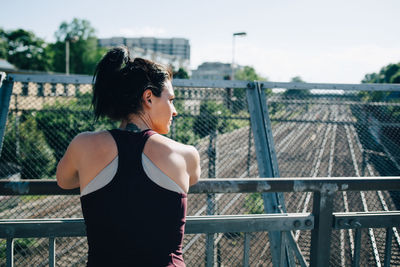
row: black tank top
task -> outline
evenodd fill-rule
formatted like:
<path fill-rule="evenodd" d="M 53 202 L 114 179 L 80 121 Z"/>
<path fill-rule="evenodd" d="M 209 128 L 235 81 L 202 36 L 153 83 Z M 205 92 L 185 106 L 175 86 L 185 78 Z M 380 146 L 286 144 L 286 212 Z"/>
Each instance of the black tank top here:
<path fill-rule="evenodd" d="M 109 131 L 117 144 L 118 152 L 118 169 L 112 181 L 98 190 L 81 197 L 81 204 L 86 227 L 89 250 L 87 266 L 111 266 L 115 267 L 124 266 L 185 266 L 182 255 L 182 246 L 186 217 L 187 195 L 164 189 L 152 181 L 145 173 L 141 162 L 141 157 L 145 143 L 150 136 L 156 132 L 149 130 L 137 133 L 116 129 Z"/>

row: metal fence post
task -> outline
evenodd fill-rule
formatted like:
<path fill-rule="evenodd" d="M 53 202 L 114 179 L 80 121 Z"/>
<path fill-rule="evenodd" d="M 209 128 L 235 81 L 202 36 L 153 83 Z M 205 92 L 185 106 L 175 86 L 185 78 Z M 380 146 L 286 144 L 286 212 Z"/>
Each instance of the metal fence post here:
<path fill-rule="evenodd" d="M 329 262 L 331 239 L 332 230 L 333 210 L 333 203 L 334 193 L 336 192 L 334 188 L 330 188 L 329 184 L 325 184 L 321 190 L 321 191 L 314 192 L 313 203 L 314 228 L 311 232 L 311 240 L 310 263 L 310 267 L 329 266 Z"/>
<path fill-rule="evenodd" d="M 247 97 L 251 123 L 256 150 L 259 175 L 261 177 L 279 177 L 279 170 L 274 146 L 270 121 L 268 114 L 268 109 L 265 94 L 258 82 L 253 82 L 248 84 Z M 263 195 L 264 209 L 266 213 L 279 213 L 283 211 L 286 211 L 284 203 L 281 201 L 283 198 L 282 194 L 274 193 L 264 193 Z M 274 232 L 269 232 L 269 239 L 273 266 L 280 266 L 281 236 L 280 232 L 272 231 Z M 289 260 L 285 257 L 285 266 L 289 265 Z"/>
<path fill-rule="evenodd" d="M 2 148 L 4 133 L 5 135 L 5 130 L 7 118 L 9 108 L 9 104 L 11 96 L 13 85 L 14 83 L 12 78 L 10 77 L 6 77 L 6 73 L 2 72 L 0 72 L 0 155 L 1 153 Z"/>
<path fill-rule="evenodd" d="M 56 255 L 55 251 L 56 241 L 55 237 L 50 237 L 49 240 L 49 267 L 53 267 L 56 266 L 55 261 Z"/>
<path fill-rule="evenodd" d="M 208 165 L 208 178 L 217 178 L 217 142 L 218 134 L 217 130 L 211 132 L 209 136 L 208 157 L 209 160 Z M 216 266 L 216 261 L 218 257 L 215 257 L 215 249 L 216 251 L 215 242 L 215 234 L 207 234 L 206 239 L 206 266 Z M 207 212 L 206 210 L 207 215 L 213 215 L 217 214 L 217 205 L 215 197 L 215 194 L 207 194 Z M 217 252 L 219 251 L 217 247 Z"/>
<path fill-rule="evenodd" d="M 6 266 L 9 267 L 13 267 L 14 265 L 14 241 L 12 237 L 8 237 L 6 241 Z"/>

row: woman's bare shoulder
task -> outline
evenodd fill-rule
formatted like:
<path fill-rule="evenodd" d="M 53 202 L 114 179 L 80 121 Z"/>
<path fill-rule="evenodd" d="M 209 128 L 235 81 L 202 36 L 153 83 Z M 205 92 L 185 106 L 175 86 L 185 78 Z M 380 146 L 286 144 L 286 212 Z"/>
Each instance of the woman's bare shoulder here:
<path fill-rule="evenodd" d="M 161 169 L 164 173 L 174 181 L 186 192 L 188 192 L 190 186 L 194 184 L 198 181 L 200 174 L 200 163 L 199 165 L 200 158 L 198 152 L 195 147 L 183 144 L 161 135 L 155 134 L 150 137 L 144 148 L 144 152 L 157 167 Z"/>
<path fill-rule="evenodd" d="M 76 150 L 82 152 L 86 154 L 85 152 L 92 153 L 97 150 L 100 154 L 103 150 L 105 152 L 109 152 L 111 147 L 115 146 L 114 140 L 111 135 L 108 131 L 100 131 L 96 132 L 83 132 L 75 136 L 69 145 Z"/>
<path fill-rule="evenodd" d="M 183 156 L 189 156 L 190 158 L 190 155 L 198 153 L 196 148 L 194 146 L 183 144 L 164 136 L 159 134 L 154 134 L 156 135 L 152 135 L 149 139 L 149 143 L 150 147 L 155 149 L 159 149 L 164 152 L 173 152 L 181 154 Z"/>

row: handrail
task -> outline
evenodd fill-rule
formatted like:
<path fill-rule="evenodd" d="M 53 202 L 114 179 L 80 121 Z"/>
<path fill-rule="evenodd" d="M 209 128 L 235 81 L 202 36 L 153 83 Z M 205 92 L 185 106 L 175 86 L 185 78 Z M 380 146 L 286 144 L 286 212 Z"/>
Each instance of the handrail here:
<path fill-rule="evenodd" d="M 310 213 L 286 213 L 282 214 L 266 214 L 244 215 L 220 215 L 198 216 L 187 216 L 187 220 L 185 230 L 185 234 L 210 233 L 245 232 L 274 231 L 311 230 L 314 228 L 314 216 Z M 53 218 L 51 219 L 6 219 L 0 220 L 0 238 L 64 237 L 70 237 L 85 236 L 86 232 L 83 218 L 70 219 L 68 218 Z M 369 228 L 380 228 L 395 227 L 400 225 L 400 211 L 377 211 L 375 212 L 337 212 L 333 214 L 332 228 L 337 230 L 342 229 Z"/>
<path fill-rule="evenodd" d="M 312 213 L 289 213 L 250 215 L 231 215 L 187 216 L 186 234 L 205 234 L 212 240 L 212 235 L 216 233 L 231 232 L 244 232 L 245 251 L 243 258 L 243 266 L 249 266 L 249 237 L 248 233 L 260 231 L 280 231 L 283 240 L 289 240 L 288 245 L 293 248 L 298 244 L 290 242 L 293 230 L 311 230 L 311 243 L 310 266 L 319 266 L 321 262 L 329 263 L 330 248 L 320 249 L 331 235 L 333 229 L 356 229 L 355 252 L 353 262 L 355 266 L 360 262 L 361 228 L 386 228 L 385 266 L 390 262 L 393 227 L 400 225 L 400 211 L 333 213 L 333 201 L 336 191 L 356 191 L 383 190 L 400 191 L 400 177 L 342 177 L 340 178 L 258 178 L 236 179 L 201 179 L 199 183 L 191 188 L 189 193 L 246 193 L 257 192 L 261 193 L 276 192 L 314 192 Z M 0 238 L 7 238 L 7 266 L 12 266 L 13 258 L 13 239 L 23 237 L 49 237 L 49 266 L 55 266 L 55 237 L 64 236 L 85 236 L 85 227 L 83 219 L 52 219 L 30 220 L 23 219 L 21 220 L 0 220 Z M 0 184 L 0 195 L 64 195 L 79 194 L 79 190 L 63 190 L 58 187 L 55 180 L 38 180 L 18 181 L 2 180 Z M 285 261 L 285 245 L 279 247 L 279 263 L 280 267 Z M 301 254 L 300 250 L 293 249 L 302 267 L 308 265 Z"/>
<path fill-rule="evenodd" d="M 221 215 L 199 216 L 187 216 L 187 222 L 185 228 L 185 234 L 210 233 L 243 232 L 254 232 L 275 230 L 276 231 L 307 230 L 313 229 L 314 219 L 310 213 L 293 213 L 289 214 L 269 214 L 247 215 Z M 57 218 L 53 219 L 12 219 L 0 220 L 0 238 L 60 237 L 69 237 L 86 236 L 84 221 L 82 218 L 74 219 Z"/>
<path fill-rule="evenodd" d="M 400 177 L 396 176 L 391 177 L 388 176 L 384 177 L 340 177 L 336 178 L 328 177 L 283 178 L 244 178 L 202 179 L 195 185 L 190 188 L 189 193 L 193 194 L 210 193 L 248 193 L 257 192 L 261 193 L 282 192 L 315 192 L 358 191 L 364 191 L 387 190 L 400 191 Z M 32 179 L 19 181 L 9 180 L 0 180 L 0 195 L 74 195 L 79 194 L 79 189 L 67 190 L 59 188 L 55 179 L 42 179 L 40 180 Z"/>
<path fill-rule="evenodd" d="M 400 91 L 400 85 L 396 84 L 373 84 L 369 83 L 365 84 L 346 84 L 324 83 L 308 83 L 286 82 L 265 82 L 260 81 L 261 86 L 264 88 L 280 88 L 300 90 L 307 90 L 311 89 L 324 90 L 336 90 L 359 91 Z M 73 75 L 51 74 L 9 74 L 16 82 L 37 82 L 41 83 L 45 82 L 52 83 L 90 84 L 92 83 L 93 76 L 87 75 Z M 254 81 L 224 80 L 203 80 L 181 79 L 173 79 L 173 85 L 180 87 L 193 87 L 226 88 L 247 88 L 248 84 Z"/>

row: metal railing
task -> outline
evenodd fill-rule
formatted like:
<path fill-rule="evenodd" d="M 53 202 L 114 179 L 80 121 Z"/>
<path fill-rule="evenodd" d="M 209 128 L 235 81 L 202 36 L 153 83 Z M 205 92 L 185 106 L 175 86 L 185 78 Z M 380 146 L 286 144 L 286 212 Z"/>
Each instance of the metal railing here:
<path fill-rule="evenodd" d="M 203 179 L 196 185 L 190 188 L 190 194 L 213 193 L 246 193 L 255 192 L 262 193 L 285 192 L 314 192 L 312 213 L 283 213 L 279 214 L 188 216 L 185 234 L 202 234 L 211 235 L 216 233 L 237 232 L 244 233 L 244 239 L 243 266 L 249 266 L 250 237 L 249 232 L 280 231 L 282 239 L 285 239 L 295 231 L 302 230 L 311 230 L 311 243 L 310 266 L 329 266 L 330 244 L 332 231 L 340 229 L 355 229 L 355 251 L 353 257 L 353 266 L 359 266 L 361 244 L 361 228 L 386 228 L 386 235 L 384 265 L 389 267 L 392 247 L 393 227 L 400 226 L 400 211 L 394 211 L 333 213 L 333 200 L 336 193 L 353 191 L 400 190 L 400 177 L 384 177 L 342 178 L 272 178 L 224 179 Z M 83 219 L 59 219 L 11 220 L 0 220 L 0 238 L 7 239 L 7 266 L 13 266 L 13 238 L 49 238 L 49 266 L 55 266 L 55 237 L 76 236 L 85 236 L 85 227 Z M 78 194 L 77 190 L 60 190 L 55 181 L 48 180 L 46 181 L 0 181 L 0 195 L 33 195 L 68 194 Z M 285 248 L 283 244 L 280 249 L 279 266 L 283 266 L 285 259 Z M 301 266 L 308 266 L 301 254 L 295 256 Z M 289 242 L 289 246 L 297 246 L 297 244 Z"/>
<path fill-rule="evenodd" d="M 400 130 L 399 99 L 400 85 L 384 84 L 326 84 L 241 81 L 173 80 L 179 114 L 174 120 L 169 137 L 178 141 L 195 145 L 200 153 L 202 168 L 201 178 L 288 177 L 347 177 L 356 176 L 363 180 L 365 176 L 400 176 Z M 56 163 L 69 141 L 79 132 L 106 129 L 117 127 L 108 122 L 93 123 L 89 109 L 92 77 L 88 76 L 70 75 L 8 75 L 1 86 L 0 113 L 0 138 L 5 133 L 3 152 L 0 158 L 0 177 L 22 178 L 21 182 L 7 185 L 21 193 L 13 196 L 0 197 L 0 219 L 78 218 L 82 216 L 77 191 L 66 193 L 54 186 L 54 191 L 48 191 L 47 196 L 37 196 L 33 190 L 43 181 L 31 183 L 24 179 L 46 179 L 54 176 Z M 285 265 L 291 266 L 311 261 L 310 245 L 312 237 L 311 232 L 297 229 L 293 235 L 282 234 L 278 231 L 259 232 L 250 239 L 252 243 L 249 253 L 233 244 L 243 242 L 250 238 L 230 233 L 222 234 L 188 234 L 184 244 L 188 265 L 240 265 L 245 254 L 257 255 L 257 261 L 250 257 L 250 265 L 263 264 L 277 266 L 284 259 Z M 275 191 L 278 193 L 233 193 L 211 190 L 191 197 L 188 202 L 188 216 L 269 213 L 313 213 L 313 192 Z M 367 191 L 340 191 L 333 200 L 334 214 L 354 212 L 385 211 L 397 211 L 400 199 L 399 194 L 391 190 Z M 358 246 L 358 231 L 341 229 L 333 232 L 330 263 L 335 266 L 347 266 L 355 257 Z M 388 251 L 384 252 L 386 234 L 383 230 L 370 228 L 363 242 L 369 243 L 361 249 L 360 264 L 380 266 Z M 31 258 L 27 257 L 20 261 L 18 256 L 44 250 L 48 243 L 28 240 L 29 246 L 15 242 L 18 264 L 31 263 Z M 59 242 L 58 249 L 67 253 L 76 251 L 74 242 L 78 239 L 82 246 L 86 242 L 81 238 L 70 238 L 68 242 Z M 392 264 L 400 264 L 400 257 L 396 256 L 400 250 L 400 236 L 397 228 L 393 228 L 395 252 L 392 257 Z M 69 266 L 65 256 L 58 264 Z M 64 201 L 72 201 L 70 206 L 63 208 Z M 57 194 L 71 194 L 72 196 L 57 196 Z M 28 190 L 33 196 L 24 196 Z"/>

